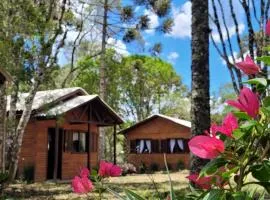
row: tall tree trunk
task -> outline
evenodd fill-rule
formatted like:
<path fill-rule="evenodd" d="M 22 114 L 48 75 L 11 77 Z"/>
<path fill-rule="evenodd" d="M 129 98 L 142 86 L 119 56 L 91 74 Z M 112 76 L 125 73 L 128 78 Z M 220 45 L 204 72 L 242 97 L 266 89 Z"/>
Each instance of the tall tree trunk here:
<path fill-rule="evenodd" d="M 30 91 L 28 96 L 25 101 L 25 107 L 22 115 L 17 126 L 15 134 L 15 138 L 13 138 L 13 143 L 11 153 L 11 163 L 9 167 L 9 180 L 11 181 L 15 179 L 17 170 L 18 168 L 19 156 L 21 152 L 21 150 L 22 142 L 25 130 L 31 116 L 33 101 L 42 79 L 42 72 L 37 78 L 34 83 L 32 88 Z"/>
<path fill-rule="evenodd" d="M 208 0 L 192 0 L 192 63 L 191 67 L 192 73 L 192 85 L 191 104 L 191 108 L 192 136 L 203 134 L 205 130 L 208 130 L 210 126 L 210 106 L 209 99 L 210 101 L 209 88 L 209 36 L 208 9 Z M 203 160 L 195 156 L 191 156 L 191 172 L 197 172 L 206 164 L 207 160 Z"/>
<path fill-rule="evenodd" d="M 4 83 L 0 83 L 0 171 L 4 172 L 5 170 L 5 150 L 6 132 L 6 84 Z"/>
<path fill-rule="evenodd" d="M 102 99 L 106 101 L 106 57 L 106 45 L 107 33 L 107 29 L 108 23 L 107 25 L 108 13 L 108 0 L 104 0 L 104 4 L 103 7 L 104 11 L 102 27 L 102 34 L 101 59 L 99 72 L 100 78 L 99 90 L 99 94 Z M 99 160 L 100 160 L 105 158 L 105 132 L 104 128 L 102 128 L 100 129 L 99 140 Z"/>

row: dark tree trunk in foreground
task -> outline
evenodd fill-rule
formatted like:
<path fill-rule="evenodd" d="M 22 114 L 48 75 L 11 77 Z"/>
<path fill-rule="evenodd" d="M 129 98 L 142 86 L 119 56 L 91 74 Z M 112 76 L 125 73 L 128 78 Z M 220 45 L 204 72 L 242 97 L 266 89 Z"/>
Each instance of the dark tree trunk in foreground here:
<path fill-rule="evenodd" d="M 203 134 L 204 131 L 209 129 L 210 125 L 210 121 L 209 86 L 209 36 L 208 13 L 208 0 L 192 0 L 192 63 L 191 67 L 192 73 L 192 89 L 191 108 L 192 136 Z M 191 161 L 191 172 L 198 172 L 204 165 L 208 161 L 197 158 L 199 157 L 192 156 Z"/>

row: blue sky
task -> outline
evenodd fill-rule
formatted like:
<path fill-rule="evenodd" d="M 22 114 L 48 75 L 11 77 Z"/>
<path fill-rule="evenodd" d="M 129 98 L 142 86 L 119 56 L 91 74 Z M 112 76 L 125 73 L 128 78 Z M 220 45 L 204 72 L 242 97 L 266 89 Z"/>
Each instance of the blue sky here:
<path fill-rule="evenodd" d="M 174 67 L 177 72 L 182 78 L 184 83 L 190 87 L 191 85 L 191 37 L 190 33 L 191 29 L 190 22 L 191 24 L 191 5 L 190 1 L 186 0 L 172 0 L 172 9 L 171 14 L 174 20 L 174 26 L 171 34 L 167 35 L 163 35 L 157 32 L 151 31 L 144 34 L 147 46 L 153 44 L 160 41 L 163 45 L 163 51 L 161 55 L 161 58 L 168 61 L 173 64 Z M 210 93 L 216 92 L 217 93 L 220 87 L 226 83 L 232 82 L 227 68 L 224 62 L 220 57 L 214 47 L 210 41 Z M 238 50 L 235 33 L 235 27 L 233 22 L 230 16 L 229 8 L 228 1 L 222 1 L 224 4 L 226 19 L 228 26 L 232 43 L 234 53 L 237 54 Z M 242 37 L 247 33 L 247 27 L 245 23 L 245 16 L 242 8 L 238 0 L 233 0 L 234 4 L 235 10 L 237 10 L 237 17 L 239 24 L 239 29 Z M 155 27 L 160 23 L 157 18 L 154 14 L 148 12 L 152 23 L 152 26 Z M 220 41 L 215 27 L 211 25 L 210 21 L 210 25 L 212 28 L 213 36 L 218 45 L 220 45 Z M 212 13 L 212 7 L 210 4 L 209 8 Z M 142 12 L 145 12 L 144 8 L 136 8 L 139 9 L 143 9 Z M 224 34 L 225 35 L 225 31 L 224 27 L 222 27 Z M 127 48 L 129 51 L 129 46 Z"/>
<path fill-rule="evenodd" d="M 163 59 L 171 63 L 177 72 L 182 78 L 183 82 L 190 88 L 191 84 L 191 26 L 191 3 L 187 0 L 172 0 L 172 7 L 171 14 L 174 21 L 174 25 L 171 33 L 166 35 L 154 31 L 154 29 L 144 32 L 144 36 L 146 49 L 155 43 L 160 42 L 163 44 L 163 50 L 160 56 Z M 227 68 L 221 59 L 216 50 L 210 42 L 210 93 L 217 92 L 222 85 L 231 81 L 231 79 Z M 109 41 L 115 49 L 122 54 L 145 53 L 139 50 L 140 48 L 133 43 L 129 44 L 124 44 L 121 40 L 110 38 Z M 234 54 L 237 54 L 238 50 L 235 34 L 235 28 L 229 13 L 228 1 L 222 1 L 224 4 L 226 18 L 232 42 Z M 244 13 L 238 0 L 233 0 L 235 9 L 238 11 L 237 16 L 239 23 L 239 29 L 242 36 L 248 31 L 245 22 L 244 24 L 245 18 Z M 156 28 L 160 23 L 157 16 L 150 11 L 142 7 L 136 7 L 136 12 L 148 14 L 151 20 L 151 24 L 152 28 Z M 219 44 L 219 37 L 215 28 L 210 24 L 215 41 Z M 65 64 L 67 61 L 64 56 L 60 56 L 60 64 Z M 130 3 L 130 1 L 124 1 L 124 3 Z M 222 27 L 224 34 L 225 35 L 224 27 Z M 210 13 L 212 12 L 210 5 Z"/>
<path fill-rule="evenodd" d="M 157 33 L 146 33 L 145 36 L 147 42 L 152 43 L 160 41 L 163 45 L 163 51 L 161 55 L 162 58 L 172 63 L 177 72 L 182 78 L 184 83 L 190 87 L 191 83 L 191 38 L 190 34 L 191 26 L 190 28 L 191 12 L 190 10 L 191 4 L 188 0 L 173 0 L 172 12 L 172 16 L 174 20 L 174 25 L 172 33 L 169 35 L 164 35 Z M 211 93 L 217 92 L 222 85 L 231 81 L 229 73 L 226 67 L 219 56 L 213 45 L 210 45 L 210 89 Z M 241 19 L 243 13 L 239 13 L 239 19 Z M 232 32 L 232 40 L 236 41 L 233 34 Z M 229 18 L 228 20 L 229 24 L 231 23 Z M 234 42 L 234 46 L 236 47 L 236 43 Z M 234 49 L 237 51 L 237 48 Z"/>

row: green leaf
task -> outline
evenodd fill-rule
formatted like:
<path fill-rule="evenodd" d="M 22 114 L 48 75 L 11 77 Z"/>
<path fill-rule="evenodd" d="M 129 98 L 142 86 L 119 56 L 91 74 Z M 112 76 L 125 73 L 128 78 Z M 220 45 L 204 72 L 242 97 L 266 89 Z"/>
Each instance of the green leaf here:
<path fill-rule="evenodd" d="M 170 175 L 170 174 L 167 163 L 166 156 L 164 153 L 164 161 L 165 165 L 169 180 L 170 186 L 170 200 L 176 200 L 175 192 L 174 191 L 172 181 Z"/>
<path fill-rule="evenodd" d="M 236 167 L 235 167 L 231 169 L 230 170 L 223 173 L 222 172 L 222 177 L 225 179 L 229 179 L 231 176 L 233 174 L 239 170 L 239 166 L 238 166 Z"/>
<path fill-rule="evenodd" d="M 221 190 L 212 190 L 202 199 L 205 200 L 223 200 L 225 196 L 224 192 Z"/>
<path fill-rule="evenodd" d="M 238 119 L 247 120 L 251 119 L 252 118 L 248 115 L 246 114 L 248 113 L 237 111 L 233 112 L 233 113 Z"/>
<path fill-rule="evenodd" d="M 252 200 L 252 198 L 250 198 L 246 192 L 237 192 L 233 194 L 232 193 L 233 199 L 234 200 Z"/>
<path fill-rule="evenodd" d="M 244 134 L 245 136 L 245 132 L 243 132 L 239 129 L 237 129 L 233 131 L 233 135 L 236 140 L 240 139 L 240 137 L 241 139 Z"/>
<path fill-rule="evenodd" d="M 228 161 L 223 158 L 217 158 L 207 163 L 201 171 L 199 177 L 201 177 L 211 175 L 215 173 L 218 169 L 219 168 L 225 165 Z"/>
<path fill-rule="evenodd" d="M 261 61 L 268 65 L 269 67 L 270 63 L 270 56 L 260 56 L 262 57 L 257 57 L 257 61 Z"/>
<path fill-rule="evenodd" d="M 269 160 L 265 160 L 261 163 L 263 164 L 259 164 L 251 166 L 250 171 L 252 172 L 252 176 L 258 180 L 262 182 L 270 182 L 270 162 Z"/>
<path fill-rule="evenodd" d="M 246 122 L 239 127 L 242 129 L 249 129 L 257 125 L 258 122 L 254 120 L 250 120 Z"/>
<path fill-rule="evenodd" d="M 267 80 L 264 78 L 253 78 L 255 79 L 250 79 L 247 81 L 243 83 L 245 83 L 259 85 L 267 86 Z"/>
<path fill-rule="evenodd" d="M 263 101 L 263 106 L 268 107 L 270 106 L 270 96 L 268 96 L 264 98 Z"/>
<path fill-rule="evenodd" d="M 127 189 L 125 189 L 125 193 L 128 198 L 126 199 L 129 200 L 146 200 L 144 198 L 132 191 Z"/>
<path fill-rule="evenodd" d="M 270 51 L 270 46 L 267 46 L 262 48 L 264 52 L 265 51 Z"/>

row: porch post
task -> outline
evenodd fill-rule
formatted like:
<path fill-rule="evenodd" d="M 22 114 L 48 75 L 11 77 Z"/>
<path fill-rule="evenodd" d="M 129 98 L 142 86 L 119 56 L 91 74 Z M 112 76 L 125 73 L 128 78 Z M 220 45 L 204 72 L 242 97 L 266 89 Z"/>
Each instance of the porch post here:
<path fill-rule="evenodd" d="M 59 143 L 59 130 L 58 119 L 56 118 L 55 134 L 55 142 L 54 146 L 55 148 L 54 163 L 54 167 L 53 178 L 55 182 L 57 180 L 58 164 L 58 159 Z"/>
<path fill-rule="evenodd" d="M 87 142 L 87 168 L 89 169 L 91 168 L 90 161 L 90 151 L 91 147 L 90 149 L 91 141 L 91 134 L 90 136 L 91 132 L 91 126 L 90 122 L 91 118 L 91 105 L 89 105 L 88 110 L 88 121 L 87 125 L 88 123 L 88 127 Z"/>
<path fill-rule="evenodd" d="M 113 138 L 114 152 L 114 156 L 113 154 L 114 158 L 114 164 L 116 164 L 116 126 L 114 123 L 114 129 Z"/>

